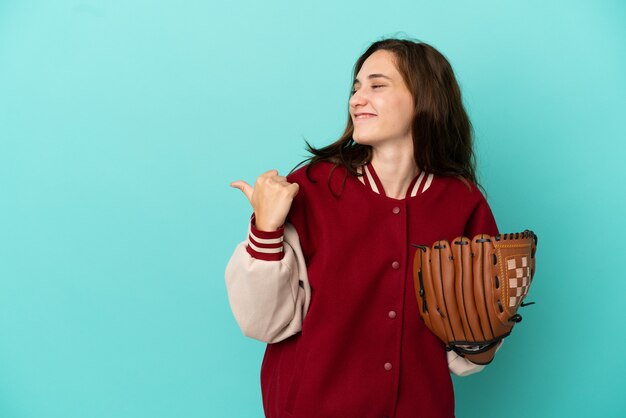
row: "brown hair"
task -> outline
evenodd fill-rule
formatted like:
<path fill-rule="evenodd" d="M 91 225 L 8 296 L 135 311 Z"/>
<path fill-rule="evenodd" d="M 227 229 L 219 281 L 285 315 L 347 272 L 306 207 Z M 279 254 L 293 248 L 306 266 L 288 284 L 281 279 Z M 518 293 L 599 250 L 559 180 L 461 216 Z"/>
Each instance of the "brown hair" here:
<path fill-rule="evenodd" d="M 421 170 L 441 176 L 455 177 L 465 182 L 468 186 L 467 179 L 478 185 L 473 148 L 473 128 L 462 103 L 461 92 L 450 63 L 440 52 L 426 43 L 402 39 L 390 38 L 376 41 L 359 57 L 354 66 L 352 79 L 355 78 L 367 58 L 379 49 L 393 52 L 396 65 L 414 99 L 415 111 L 412 128 L 415 162 Z M 306 171 L 307 177 L 312 181 L 309 172 L 312 166 L 322 161 L 327 161 L 335 164 L 329 175 L 339 166 L 344 166 L 351 175 L 359 176 L 355 168 L 372 160 L 372 146 L 356 143 L 352 138 L 353 124 L 349 111 L 346 127 L 340 138 L 331 144 L 318 149 L 312 146 L 305 140 L 308 150 L 312 155 L 297 165 L 292 171 L 304 163 L 310 161 Z"/>

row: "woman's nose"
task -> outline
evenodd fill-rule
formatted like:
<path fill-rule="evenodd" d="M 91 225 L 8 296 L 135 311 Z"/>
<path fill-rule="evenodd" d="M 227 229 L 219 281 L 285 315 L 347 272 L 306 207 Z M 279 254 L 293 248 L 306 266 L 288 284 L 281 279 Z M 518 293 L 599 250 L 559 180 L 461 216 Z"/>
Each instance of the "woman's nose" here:
<path fill-rule="evenodd" d="M 355 107 L 356 105 L 360 105 L 365 104 L 367 100 L 366 99 L 359 91 L 356 91 L 350 98 L 349 103 L 351 107 Z"/>

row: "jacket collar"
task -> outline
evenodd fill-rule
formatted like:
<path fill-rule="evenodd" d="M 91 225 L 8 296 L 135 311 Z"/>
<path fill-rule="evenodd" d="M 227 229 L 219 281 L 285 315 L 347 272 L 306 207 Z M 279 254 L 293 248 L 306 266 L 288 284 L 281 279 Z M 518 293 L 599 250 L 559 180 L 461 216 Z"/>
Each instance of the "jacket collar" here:
<path fill-rule="evenodd" d="M 361 166 L 357 167 L 357 172 L 364 175 L 357 177 L 362 183 L 378 194 L 386 195 L 381 181 L 375 171 L 371 162 L 369 162 Z M 434 179 L 434 175 L 432 173 L 428 173 L 422 171 L 413 178 L 407 190 L 405 198 L 418 196 L 416 195 L 423 193 L 430 188 Z"/>

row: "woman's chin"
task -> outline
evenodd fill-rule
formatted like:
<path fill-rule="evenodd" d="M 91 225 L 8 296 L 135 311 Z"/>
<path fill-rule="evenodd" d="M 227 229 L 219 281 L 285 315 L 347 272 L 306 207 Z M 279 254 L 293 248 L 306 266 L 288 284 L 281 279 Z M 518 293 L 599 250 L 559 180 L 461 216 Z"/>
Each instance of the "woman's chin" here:
<path fill-rule="evenodd" d="M 362 145 L 372 145 L 372 143 L 376 142 L 375 139 L 370 137 L 371 136 L 363 135 L 354 135 L 353 133 L 352 137 L 354 141 L 355 142 Z"/>

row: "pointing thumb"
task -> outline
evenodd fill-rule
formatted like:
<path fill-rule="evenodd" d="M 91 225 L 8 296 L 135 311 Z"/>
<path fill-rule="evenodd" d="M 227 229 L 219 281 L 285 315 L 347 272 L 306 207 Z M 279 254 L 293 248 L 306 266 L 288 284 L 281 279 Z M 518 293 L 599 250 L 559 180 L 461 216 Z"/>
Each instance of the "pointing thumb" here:
<path fill-rule="evenodd" d="M 254 189 L 247 183 L 244 181 L 240 180 L 229 183 L 231 187 L 240 189 L 243 192 L 247 199 L 251 202 Z"/>

